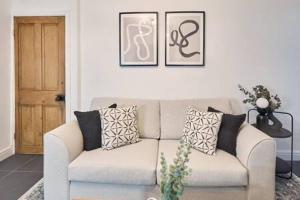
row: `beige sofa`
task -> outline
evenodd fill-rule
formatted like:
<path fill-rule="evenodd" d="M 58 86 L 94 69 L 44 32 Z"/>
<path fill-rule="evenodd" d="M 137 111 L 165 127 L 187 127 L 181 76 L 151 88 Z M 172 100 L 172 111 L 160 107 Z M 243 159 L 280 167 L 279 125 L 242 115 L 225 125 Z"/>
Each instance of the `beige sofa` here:
<path fill-rule="evenodd" d="M 121 105 L 130 105 L 134 104 L 138 106 L 138 125 L 142 140 L 138 143 L 107 151 L 100 149 L 89 151 L 83 151 L 83 140 L 81 132 L 76 121 L 64 125 L 46 134 L 44 138 L 44 160 L 45 200 L 64 200 L 78 198 L 87 198 L 103 200 L 145 200 L 149 197 L 158 197 L 160 174 L 160 152 L 164 152 L 168 162 L 172 162 L 182 133 L 186 109 L 190 104 L 205 111 L 209 105 L 228 113 L 237 113 L 238 109 L 230 99 L 206 99 L 184 100 L 146 100 L 115 98 L 95 98 L 92 103 L 91 109 L 98 109 L 114 103 Z M 188 177 L 182 200 L 274 200 L 275 176 L 275 155 L 276 149 L 274 140 L 245 122 L 241 128 L 237 140 L 237 157 L 218 149 L 215 156 L 208 156 L 196 150 L 192 150 L 189 165 L 192 170 L 192 175 Z"/>

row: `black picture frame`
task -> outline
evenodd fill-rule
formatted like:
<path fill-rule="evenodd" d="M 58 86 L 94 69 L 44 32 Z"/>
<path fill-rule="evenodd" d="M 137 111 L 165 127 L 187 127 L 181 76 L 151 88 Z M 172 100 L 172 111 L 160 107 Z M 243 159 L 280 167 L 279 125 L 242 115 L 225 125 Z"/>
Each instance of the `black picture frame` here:
<path fill-rule="evenodd" d="M 205 11 L 167 11 L 169 12 L 165 12 L 165 66 L 178 66 L 197 67 L 201 67 L 205 66 L 205 47 L 206 43 L 205 38 L 205 18 L 206 16 Z M 168 43 L 168 38 L 170 35 L 168 29 L 168 16 L 174 14 L 197 14 L 202 15 L 202 30 L 199 31 L 202 31 L 202 48 L 199 50 L 202 50 L 202 62 L 198 64 L 181 63 L 179 64 L 169 63 L 168 60 L 168 46 L 167 41 Z M 200 37 L 200 42 L 201 40 L 201 36 Z M 199 33 L 201 34 L 201 32 Z"/>
<path fill-rule="evenodd" d="M 159 27 L 159 16 L 158 12 L 119 12 L 119 63 L 121 67 L 131 67 L 146 66 L 144 67 L 158 66 L 159 54 L 158 55 L 159 47 L 159 37 L 158 33 Z M 153 56 L 157 57 L 153 60 L 156 62 L 149 64 L 140 63 L 134 64 L 130 63 L 130 64 L 122 62 L 122 47 L 122 16 L 127 15 L 140 15 L 143 14 L 147 14 L 145 15 L 154 14 L 155 16 L 156 24 L 155 26 L 156 30 L 154 33 L 156 37 L 155 42 L 156 43 L 154 48 L 152 49 L 155 51 L 153 54 Z"/>

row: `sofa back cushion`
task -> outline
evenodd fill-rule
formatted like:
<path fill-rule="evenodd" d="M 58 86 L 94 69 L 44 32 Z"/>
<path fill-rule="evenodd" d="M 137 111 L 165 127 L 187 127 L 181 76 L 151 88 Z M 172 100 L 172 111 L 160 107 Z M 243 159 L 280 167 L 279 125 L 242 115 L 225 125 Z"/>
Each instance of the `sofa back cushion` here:
<path fill-rule="evenodd" d="M 155 100 L 130 99 L 128 98 L 94 98 L 92 101 L 91 106 L 91 110 L 97 110 L 103 107 L 106 107 L 112 104 L 112 103 L 116 103 L 118 107 L 122 106 L 135 105 L 137 106 L 137 112 L 138 128 L 140 135 L 141 138 L 149 138 L 158 139 L 160 136 L 160 126 L 159 105 L 159 101 Z"/>
<path fill-rule="evenodd" d="M 230 99 L 225 99 L 219 98 L 217 99 L 201 99 L 179 100 L 164 100 L 160 101 L 161 117 L 161 139 L 178 139 L 182 138 L 184 125 L 186 118 L 186 113 L 189 106 L 195 107 L 201 111 L 207 111 L 209 105 L 226 113 L 234 113 L 232 108 Z"/>

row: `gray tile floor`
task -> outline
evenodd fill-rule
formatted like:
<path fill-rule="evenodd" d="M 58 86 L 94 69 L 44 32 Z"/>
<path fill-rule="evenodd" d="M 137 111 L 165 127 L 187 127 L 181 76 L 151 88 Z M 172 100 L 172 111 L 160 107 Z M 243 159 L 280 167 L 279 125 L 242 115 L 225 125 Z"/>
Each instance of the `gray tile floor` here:
<path fill-rule="evenodd" d="M 43 177 L 43 156 L 39 155 L 15 155 L 1 162 L 0 163 L 0 200 L 17 200 L 21 196 L 39 180 Z"/>
<path fill-rule="evenodd" d="M 21 196 L 29 189 L 39 180 L 43 177 L 43 156 L 39 155 L 15 155 L 1 162 L 0 163 L 0 200 L 17 200 Z M 294 162 L 294 173 L 300 177 L 300 161 Z"/>
<path fill-rule="evenodd" d="M 295 174 L 299 177 L 300 177 L 300 161 L 295 161 L 293 167 L 295 168 L 293 170 Z"/>

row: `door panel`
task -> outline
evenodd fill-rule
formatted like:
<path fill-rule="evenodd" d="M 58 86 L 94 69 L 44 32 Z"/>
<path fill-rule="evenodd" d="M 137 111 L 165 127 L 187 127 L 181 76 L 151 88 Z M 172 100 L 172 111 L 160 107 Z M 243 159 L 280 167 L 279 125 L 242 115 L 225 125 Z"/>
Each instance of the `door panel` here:
<path fill-rule="evenodd" d="M 42 29 L 43 37 L 43 70 L 44 68 L 43 74 L 44 78 L 43 89 L 52 90 L 58 90 L 59 88 L 60 71 L 59 58 L 59 42 L 58 27 L 54 24 L 45 24 Z"/>
<path fill-rule="evenodd" d="M 65 71 L 65 59 L 64 55 L 65 47 L 65 30 L 64 17 L 15 17 L 15 41 L 16 89 L 16 151 L 19 153 L 42 153 L 43 145 L 43 134 L 57 127 L 65 122 L 65 103 L 62 101 L 55 101 L 56 95 L 65 93 L 64 77 Z"/>
<path fill-rule="evenodd" d="M 64 119 L 64 117 L 62 114 L 62 110 L 61 112 L 62 107 L 60 106 L 43 106 L 43 131 L 44 133 L 49 131 L 59 126 Z"/>
<path fill-rule="evenodd" d="M 19 54 L 20 58 L 19 67 L 19 77 L 20 83 L 19 85 L 20 89 L 32 89 L 32 90 L 41 88 L 41 76 L 40 57 L 41 57 L 40 53 L 40 49 L 38 39 L 38 35 L 36 30 L 36 26 L 33 24 L 21 24 L 19 28 L 19 32 L 18 37 L 20 38 L 19 45 Z"/>
<path fill-rule="evenodd" d="M 22 136 L 21 139 L 23 145 L 28 147 L 33 146 L 34 146 L 41 135 L 42 130 L 40 125 L 41 123 L 41 114 L 42 114 L 41 110 L 41 106 L 30 106 L 24 105 L 20 107 L 20 111 L 19 113 L 21 126 L 20 127 Z"/>

